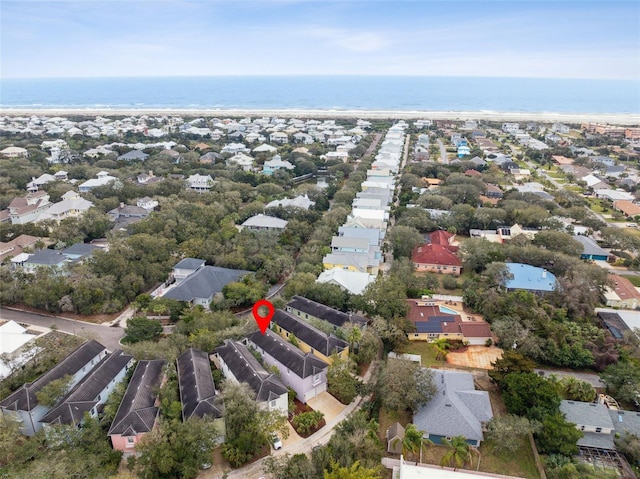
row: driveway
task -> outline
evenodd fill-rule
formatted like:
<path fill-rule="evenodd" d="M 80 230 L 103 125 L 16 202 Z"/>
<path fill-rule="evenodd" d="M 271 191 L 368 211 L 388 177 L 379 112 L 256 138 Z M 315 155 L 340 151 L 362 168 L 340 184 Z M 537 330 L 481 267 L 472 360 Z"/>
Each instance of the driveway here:
<path fill-rule="evenodd" d="M 535 372 L 545 377 L 553 374 L 561 378 L 567 376 L 571 376 L 583 381 L 586 381 L 594 387 L 599 388 L 605 388 L 605 385 L 602 381 L 597 373 L 593 373 L 579 372 L 558 370 L 548 369 L 534 369 Z"/>
<path fill-rule="evenodd" d="M 324 414 L 324 419 L 328 422 L 336 417 L 347 407 L 341 403 L 328 392 L 324 391 L 315 397 L 307 401 L 308 405 L 315 410 L 320 411 Z"/>
<path fill-rule="evenodd" d="M 455 366 L 484 369 L 492 369 L 491 363 L 502 357 L 502 349 L 493 346 L 489 347 L 483 346 L 469 346 L 463 351 L 452 351 L 447 354 L 446 359 L 447 364 Z"/>
<path fill-rule="evenodd" d="M 60 317 L 21 311 L 2 307 L 0 310 L 0 319 L 7 320 L 13 320 L 19 323 L 54 329 L 82 337 L 88 339 L 95 339 L 105 346 L 108 350 L 112 351 L 121 347 L 119 341 L 124 335 L 124 331 L 119 327 L 111 327 L 107 325 L 94 324 Z"/>

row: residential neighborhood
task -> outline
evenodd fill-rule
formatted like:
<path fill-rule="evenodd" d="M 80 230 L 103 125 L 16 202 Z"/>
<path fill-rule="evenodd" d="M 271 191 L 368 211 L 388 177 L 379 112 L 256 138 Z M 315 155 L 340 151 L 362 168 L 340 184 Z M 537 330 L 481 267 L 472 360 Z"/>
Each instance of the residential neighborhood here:
<path fill-rule="evenodd" d="M 333 463 L 351 467 L 356 462 L 378 477 L 418 477 L 426 471 L 444 471 L 456 477 L 502 474 L 520 478 L 567 477 L 578 469 L 584 478 L 634 477 L 639 468 L 640 422 L 640 279 L 640 198 L 636 198 L 640 144 L 634 129 L 587 123 L 436 120 L 324 119 L 285 117 L 194 117 L 174 115 L 55 117 L 5 115 L 0 118 L 2 179 L 0 222 L 0 420 L 7 433 L 5 467 L 11 477 L 28 477 L 48 461 L 63 461 L 60 445 L 94 459 L 102 477 L 115 477 L 128 467 L 133 477 L 321 477 Z M 264 298 L 274 307 L 267 330 L 260 332 L 251 309 Z M 31 444 L 47 444 L 47 448 L 26 454 Z"/>

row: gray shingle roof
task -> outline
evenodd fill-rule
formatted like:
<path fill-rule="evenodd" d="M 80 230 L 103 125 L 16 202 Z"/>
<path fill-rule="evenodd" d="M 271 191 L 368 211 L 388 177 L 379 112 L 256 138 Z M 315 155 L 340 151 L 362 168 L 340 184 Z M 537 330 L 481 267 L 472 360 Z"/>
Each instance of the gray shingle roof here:
<path fill-rule="evenodd" d="M 26 263 L 37 265 L 47 265 L 51 266 L 60 264 L 67 260 L 67 257 L 60 252 L 48 249 L 43 249 L 37 251 L 29 257 Z"/>
<path fill-rule="evenodd" d="M 209 358 L 206 352 L 190 348 L 177 358 L 177 369 L 179 386 L 183 412 L 183 421 L 193 417 L 201 417 L 209 416 L 216 418 L 222 417 L 222 408 L 218 405 L 217 395 L 211 371 Z"/>
<path fill-rule="evenodd" d="M 25 383 L 22 387 L 0 402 L 0 407 L 12 410 L 30 411 L 38 405 L 38 401 L 35 394 L 52 381 L 59 379 L 67 375 L 74 375 L 100 353 L 107 350 L 103 345 L 94 340 L 92 340 L 83 344 L 50 370 L 31 383 Z"/>
<path fill-rule="evenodd" d="M 314 317 L 328 322 L 337 327 L 342 327 L 345 323 L 349 322 L 362 325 L 367 323 L 369 321 L 364 317 L 343 312 L 300 296 L 293 296 L 287 307 L 306 313 Z"/>
<path fill-rule="evenodd" d="M 461 435 L 468 439 L 483 441 L 482 423 L 487 422 L 493 417 L 489 396 L 486 391 L 475 391 L 473 377 L 470 373 L 439 370 L 432 369 L 437 392 L 433 398 L 414 415 L 413 422 L 418 429 L 430 434 L 445 436 L 454 436 Z"/>
<path fill-rule="evenodd" d="M 353 228 L 342 226 L 339 229 L 339 235 L 344 237 L 359 238 L 364 238 L 368 239 L 370 245 L 379 245 L 382 235 L 380 229 L 374 228 Z"/>
<path fill-rule="evenodd" d="M 573 237 L 576 241 L 580 242 L 583 246 L 583 253 L 581 254 L 588 255 L 607 256 L 607 257 L 611 254 L 605 250 L 598 245 L 592 238 L 582 235 L 574 235 Z"/>
<path fill-rule="evenodd" d="M 214 294 L 222 292 L 224 286 L 229 283 L 238 281 L 247 274 L 252 272 L 244 270 L 236 270 L 211 266 L 205 266 L 190 275 L 174 288 L 168 291 L 163 297 L 184 301 L 191 301 L 197 298 L 211 298 Z"/>
<path fill-rule="evenodd" d="M 273 400 L 287 393 L 288 389 L 276 375 L 267 371 L 257 360 L 244 344 L 236 341 L 225 340 L 224 345 L 215 349 L 216 353 L 224 362 L 238 381 L 247 383 L 253 389 L 256 394 L 256 400 L 260 402 Z"/>
<path fill-rule="evenodd" d="M 163 376 L 163 368 L 167 361 L 163 360 L 145 360 L 138 363 L 126 390 L 125 394 L 107 435 L 115 435 L 132 436 L 151 431 L 159 411 L 155 404 L 157 397 L 157 392 Z"/>
<path fill-rule="evenodd" d="M 585 425 L 611 429 L 614 427 L 609 414 L 608 409 L 605 405 L 601 404 L 563 400 L 560 406 L 560 411 L 565 414 L 566 420 L 577 425 Z"/>
<path fill-rule="evenodd" d="M 318 373 L 327 368 L 328 364 L 318 358 L 311 353 L 304 353 L 300 350 L 286 341 L 277 334 L 267 329 L 263 336 L 260 331 L 247 335 L 247 340 L 257 346 L 289 369 L 300 378 L 304 378 Z"/>
<path fill-rule="evenodd" d="M 338 353 L 349 347 L 348 343 L 332 334 L 328 335 L 312 326 L 308 323 L 299 319 L 286 311 L 276 310 L 272 320 L 272 322 L 283 328 L 285 330 L 293 334 L 301 341 L 305 343 L 315 350 L 326 356 L 329 356 L 334 353 Z"/>
<path fill-rule="evenodd" d="M 76 243 L 71 246 L 61 251 L 63 255 L 74 255 L 72 256 L 78 255 L 82 256 L 89 255 L 96 249 L 100 248 L 94 245 L 82 243 Z"/>
<path fill-rule="evenodd" d="M 133 150 L 117 157 L 118 160 L 145 160 L 149 155 L 139 150 Z"/>
<path fill-rule="evenodd" d="M 173 269 L 177 269 L 196 270 L 205 264 L 205 260 L 198 259 L 194 258 L 185 258 L 172 267 Z"/>
<path fill-rule="evenodd" d="M 129 363 L 134 357 L 125 354 L 120 349 L 107 356 L 99 363 L 52 409 L 42 418 L 40 422 L 52 424 L 78 424 L 83 418 L 85 412 L 89 412 L 95 405 L 106 401 L 106 396 L 97 401 L 97 397 L 107 386 Z"/>
<path fill-rule="evenodd" d="M 610 410 L 608 411 L 616 432 L 622 434 L 627 431 L 640 437 L 640 412 L 620 410 Z"/>

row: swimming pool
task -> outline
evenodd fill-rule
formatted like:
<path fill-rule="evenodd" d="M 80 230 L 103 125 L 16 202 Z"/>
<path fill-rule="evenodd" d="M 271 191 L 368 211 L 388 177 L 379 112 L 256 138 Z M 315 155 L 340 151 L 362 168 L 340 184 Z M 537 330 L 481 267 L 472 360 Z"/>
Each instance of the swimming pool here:
<path fill-rule="evenodd" d="M 445 306 L 439 305 L 440 312 L 445 313 L 443 314 L 458 315 L 461 314 L 457 311 L 452 309 Z"/>

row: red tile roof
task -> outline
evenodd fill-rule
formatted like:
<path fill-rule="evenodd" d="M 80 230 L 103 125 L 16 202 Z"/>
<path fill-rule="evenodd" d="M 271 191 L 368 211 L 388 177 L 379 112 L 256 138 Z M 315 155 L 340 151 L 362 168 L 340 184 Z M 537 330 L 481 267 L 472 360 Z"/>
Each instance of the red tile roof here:
<path fill-rule="evenodd" d="M 476 337 L 493 337 L 490 329 L 489 324 L 483 321 L 484 322 L 464 322 L 460 324 L 460 329 L 462 333 L 465 338 Z"/>
<path fill-rule="evenodd" d="M 462 264 L 459 258 L 446 247 L 439 244 L 424 244 L 415 247 L 412 253 L 412 262 L 420 264 L 455 266 L 461 266 Z"/>
<path fill-rule="evenodd" d="M 612 288 L 615 292 L 622 300 L 634 298 L 636 299 L 640 299 L 640 293 L 633 285 L 629 280 L 621 276 L 617 275 L 610 275 L 609 277 L 613 285 Z"/>

